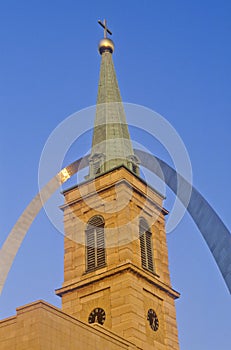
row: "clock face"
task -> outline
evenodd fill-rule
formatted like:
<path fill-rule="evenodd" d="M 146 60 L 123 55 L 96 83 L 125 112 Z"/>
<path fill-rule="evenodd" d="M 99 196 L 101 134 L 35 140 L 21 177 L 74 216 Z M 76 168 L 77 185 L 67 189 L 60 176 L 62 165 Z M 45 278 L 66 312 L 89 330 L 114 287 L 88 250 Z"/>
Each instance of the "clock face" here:
<path fill-rule="evenodd" d="M 159 321 L 157 316 L 154 310 L 153 309 L 149 309 L 148 311 L 147 320 L 149 321 L 150 327 L 153 329 L 151 330 L 157 331 L 159 327 Z"/>
<path fill-rule="evenodd" d="M 106 318 L 106 314 L 104 310 L 101 308 L 95 308 L 90 314 L 88 318 L 88 322 L 91 323 L 98 323 L 102 325 L 104 324 Z"/>

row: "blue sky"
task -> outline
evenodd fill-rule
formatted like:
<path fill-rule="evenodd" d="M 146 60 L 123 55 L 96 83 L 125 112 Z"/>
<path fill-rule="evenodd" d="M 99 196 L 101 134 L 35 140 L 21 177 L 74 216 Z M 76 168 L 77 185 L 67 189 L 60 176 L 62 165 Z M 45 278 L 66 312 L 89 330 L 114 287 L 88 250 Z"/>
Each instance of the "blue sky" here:
<path fill-rule="evenodd" d="M 45 141 L 54 128 L 69 115 L 81 109 L 95 104 L 99 71 L 100 57 L 97 52 L 97 44 L 103 33 L 96 21 L 107 17 L 116 47 L 113 57 L 123 101 L 143 105 L 160 113 L 173 125 L 183 140 L 192 161 L 194 185 L 211 204 L 229 228 L 231 227 L 230 206 L 230 152 L 231 147 L 230 128 L 230 114 L 231 49 L 230 45 L 231 25 L 230 19 L 231 2 L 223 0 L 182 1 L 178 0 L 154 1 L 84 1 L 9 1 L 0 4 L 0 86 L 1 144 L 0 153 L 2 168 L 1 175 L 1 228 L 0 243 L 2 244 L 19 216 L 38 190 L 38 164 Z M 173 286 L 182 293 L 176 304 L 181 349 L 199 350 L 204 349 L 230 349 L 231 343 L 229 336 L 231 317 L 230 296 L 213 259 L 192 219 L 186 214 L 173 233 L 168 235 L 170 266 Z M 58 306 L 61 302 L 54 294 L 54 289 L 60 287 L 63 279 L 63 236 L 57 232 L 42 210 L 30 229 L 16 258 L 0 298 L 0 318 L 15 314 L 16 307 L 38 299 L 44 299 Z M 167 192 L 168 198 L 165 205 L 170 211 L 174 196 Z M 76 160 L 81 154 L 81 150 L 76 148 Z"/>

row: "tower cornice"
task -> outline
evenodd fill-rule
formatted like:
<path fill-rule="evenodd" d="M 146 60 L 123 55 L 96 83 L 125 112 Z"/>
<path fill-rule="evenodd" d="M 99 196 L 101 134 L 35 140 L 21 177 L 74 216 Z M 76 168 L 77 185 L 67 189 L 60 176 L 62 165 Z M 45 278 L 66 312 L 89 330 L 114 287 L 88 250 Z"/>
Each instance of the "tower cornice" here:
<path fill-rule="evenodd" d="M 56 295 L 62 296 L 66 293 L 86 287 L 91 284 L 97 281 L 98 282 L 106 279 L 116 275 L 126 273 L 126 272 L 134 274 L 139 278 L 143 279 L 151 285 L 164 292 L 168 294 L 171 298 L 176 299 L 180 297 L 180 293 L 175 290 L 168 285 L 164 283 L 160 280 L 158 275 L 150 273 L 149 271 L 145 271 L 131 263 L 132 262 L 128 262 L 116 267 L 105 271 L 95 273 L 95 272 L 85 274 L 86 277 L 82 276 L 81 280 L 75 281 L 68 283 L 64 284 L 62 288 L 56 289 Z"/>
<path fill-rule="evenodd" d="M 84 182 L 66 190 L 62 192 L 65 195 L 67 203 L 60 206 L 60 209 L 64 210 L 69 207 L 83 200 L 90 198 L 96 194 L 96 190 L 98 195 L 103 192 L 108 191 L 113 187 L 121 184 L 125 184 L 129 188 L 136 193 L 139 193 L 139 195 L 156 207 L 157 211 L 160 211 L 163 215 L 167 215 L 169 212 L 162 206 L 162 202 L 165 197 L 160 193 L 148 184 L 141 178 L 135 174 L 123 165 L 121 165 L 98 176 L 94 179 L 90 179 Z M 72 191 L 75 195 L 73 197 L 71 194 Z M 82 189 L 86 186 L 86 190 Z"/>

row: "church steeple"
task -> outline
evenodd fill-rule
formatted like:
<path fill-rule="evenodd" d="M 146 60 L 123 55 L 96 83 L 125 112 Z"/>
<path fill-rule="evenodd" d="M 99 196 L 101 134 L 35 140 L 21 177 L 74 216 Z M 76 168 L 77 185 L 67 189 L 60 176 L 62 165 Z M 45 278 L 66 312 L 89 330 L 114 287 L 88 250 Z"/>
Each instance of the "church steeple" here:
<path fill-rule="evenodd" d="M 179 293 L 172 289 L 170 279 L 168 264 L 168 255 L 165 228 L 165 216 L 167 212 L 163 206 L 163 197 L 137 175 L 138 165 L 133 151 L 112 59 L 114 44 L 107 36 L 108 30 L 104 21 L 104 39 L 100 42 L 99 49 L 102 58 L 94 132 L 90 160 L 90 170 L 89 179 L 63 192 L 66 201 L 63 206 L 65 235 L 64 282 L 61 288 L 55 292 L 62 297 L 62 311 L 96 327 L 96 331 L 105 332 L 111 330 L 125 341 L 134 342 L 134 349 L 155 350 L 179 350 L 174 300 L 179 297 Z M 121 349 L 126 347 L 124 343 Z"/>
<path fill-rule="evenodd" d="M 100 75 L 98 89 L 96 112 L 93 137 L 91 155 L 89 159 L 90 165 L 90 172 L 89 176 L 93 177 L 97 175 L 108 171 L 118 166 L 123 165 L 135 173 L 139 175 L 138 160 L 134 154 L 131 142 L 122 101 L 113 62 L 112 58 L 112 54 L 114 50 L 114 44 L 112 40 L 107 37 L 107 33 L 112 34 L 106 25 L 106 21 L 102 22 L 100 20 L 99 23 L 104 29 L 104 37 L 99 44 L 99 52 L 101 56 L 101 62 Z"/>

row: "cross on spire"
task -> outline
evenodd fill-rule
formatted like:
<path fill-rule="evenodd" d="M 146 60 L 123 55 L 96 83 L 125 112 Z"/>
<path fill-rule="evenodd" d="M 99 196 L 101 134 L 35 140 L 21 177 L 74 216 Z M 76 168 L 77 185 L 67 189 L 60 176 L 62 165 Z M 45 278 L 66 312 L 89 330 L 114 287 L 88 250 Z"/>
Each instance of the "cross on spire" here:
<path fill-rule="evenodd" d="M 99 19 L 98 22 L 104 29 L 104 38 L 107 38 L 107 34 L 108 32 L 111 36 L 112 34 L 112 33 L 107 27 L 107 23 L 105 18 L 103 22 L 102 23 Z"/>

